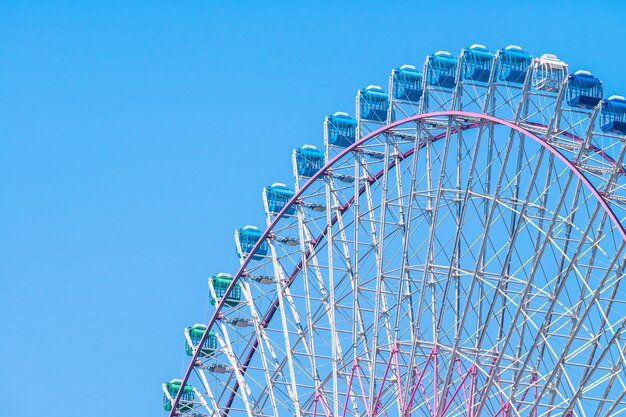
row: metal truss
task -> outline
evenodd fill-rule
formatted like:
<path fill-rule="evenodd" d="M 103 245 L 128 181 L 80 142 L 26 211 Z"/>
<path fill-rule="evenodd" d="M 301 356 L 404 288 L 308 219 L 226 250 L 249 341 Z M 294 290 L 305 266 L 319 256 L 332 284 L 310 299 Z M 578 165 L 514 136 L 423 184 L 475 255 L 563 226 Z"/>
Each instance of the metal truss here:
<path fill-rule="evenodd" d="M 459 63 L 453 89 L 425 84 L 419 103 L 390 98 L 386 121 L 364 120 L 357 103 L 356 143 L 344 148 L 325 143 L 326 165 L 310 178 L 300 177 L 294 163 L 295 195 L 277 215 L 266 206 L 267 226 L 255 248 L 244 258 L 226 293 L 241 285 L 242 302 L 229 306 L 222 296 L 193 355 L 182 383 L 195 386 L 196 402 L 185 410 L 178 409 L 180 393 L 174 398 L 166 393 L 173 405 L 170 415 L 340 417 L 349 416 L 528 416 L 614 416 L 626 410 L 626 304 L 621 282 L 624 276 L 626 193 L 623 161 L 626 150 L 624 138 L 595 130 L 600 106 L 587 110 L 564 107 L 567 78 L 549 91 L 534 89 L 531 82 L 536 65 L 529 65 L 524 83 L 511 85 L 496 78 L 497 53 L 487 82 L 471 82 L 462 76 Z M 198 354 L 211 330 L 220 344 L 214 355 Z M 262 240 L 270 245 L 266 256 L 252 259 Z"/>

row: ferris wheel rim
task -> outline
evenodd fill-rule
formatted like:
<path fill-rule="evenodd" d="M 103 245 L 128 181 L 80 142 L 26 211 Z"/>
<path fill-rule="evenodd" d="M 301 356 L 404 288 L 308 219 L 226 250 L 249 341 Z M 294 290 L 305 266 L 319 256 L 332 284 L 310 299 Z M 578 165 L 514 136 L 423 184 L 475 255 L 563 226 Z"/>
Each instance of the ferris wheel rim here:
<path fill-rule="evenodd" d="M 228 415 L 233 401 L 239 388 L 239 381 L 235 380 L 230 394 L 221 415 L 224 417 Z M 254 354 L 259 342 L 259 338 L 255 338 L 242 365 L 242 374 L 245 374 Z M 264 319 L 262 323 L 266 325 L 271 321 L 278 307 L 278 297 L 264 315 Z M 328 225 L 313 241 L 313 248 L 308 250 L 305 254 L 305 259 L 309 257 L 313 249 L 317 247 L 328 232 Z M 304 261 L 300 260 L 286 281 L 288 287 L 292 284 L 293 280 L 301 270 Z M 480 123 L 475 123 L 464 125 L 459 128 L 452 129 L 451 133 L 473 129 L 479 127 Z M 608 162 L 615 166 L 616 162 L 607 154 L 599 149 L 591 149 Z M 409 157 L 415 152 L 417 152 L 417 148 L 412 148 L 401 155 L 400 162 Z M 559 133 L 579 142 L 584 142 L 582 139 L 568 132 L 564 131 Z M 448 132 L 444 132 L 434 136 L 431 140 L 434 142 L 449 136 Z M 354 196 L 345 205 L 340 208 L 341 213 L 346 210 L 354 203 Z M 384 169 L 371 177 L 372 182 L 376 182 L 382 176 Z M 550 145 L 550 144 L 538 136 L 534 139 L 543 144 Z M 328 163 L 319 172 L 323 173 L 332 164 Z M 331 225 L 334 225 L 337 220 L 337 215 L 332 216 Z M 390 168 L 396 165 L 399 161 L 392 161 L 389 165 Z M 370 139 L 380 133 L 374 132 L 368 135 Z M 360 196 L 365 190 L 365 186 L 362 186 L 359 191 Z M 547 127 L 543 125 L 537 123 L 533 124 L 538 127 Z M 402 122 L 409 122 L 408 118 Z M 361 143 L 365 141 L 366 137 L 364 137 Z M 346 155 L 342 154 L 339 159 Z M 558 154 L 562 154 L 555 149 Z M 359 146 L 358 142 L 355 147 Z"/>
<path fill-rule="evenodd" d="M 418 114 L 386 124 L 366 135 L 341 151 L 323 166 L 302 185 L 269 224 L 244 259 L 225 292 L 227 295 L 237 283 L 241 277 L 245 275 L 245 271 L 253 256 L 264 241 L 271 237 L 271 232 L 285 215 L 290 208 L 299 202 L 300 198 L 308 188 L 325 175 L 327 170 L 344 158 L 348 154 L 376 136 L 386 133 L 394 128 L 412 122 L 418 122 L 424 119 L 439 117 L 461 117 L 478 119 L 482 122 L 486 121 L 509 128 L 527 137 L 546 149 L 564 164 L 574 174 L 596 199 L 618 231 L 622 238 L 626 242 L 626 230 L 606 199 L 577 166 L 557 149 L 548 142 L 530 131 L 510 121 L 486 114 L 451 110 Z M 178 415 L 177 406 L 183 391 L 182 387 L 186 385 L 196 364 L 200 348 L 192 354 L 189 364 L 181 381 L 181 387 L 172 403 L 172 408 L 169 413 L 169 417 L 174 417 Z M 215 310 L 208 323 L 205 331 L 198 343 L 199 347 L 203 344 L 211 327 L 215 324 L 226 301 L 225 296 L 216 303 Z M 613 160 L 599 148 L 596 152 L 613 164 Z M 229 406 L 220 414 L 224 416 L 228 415 Z M 238 381 L 236 381 L 231 396 L 235 394 Z"/>

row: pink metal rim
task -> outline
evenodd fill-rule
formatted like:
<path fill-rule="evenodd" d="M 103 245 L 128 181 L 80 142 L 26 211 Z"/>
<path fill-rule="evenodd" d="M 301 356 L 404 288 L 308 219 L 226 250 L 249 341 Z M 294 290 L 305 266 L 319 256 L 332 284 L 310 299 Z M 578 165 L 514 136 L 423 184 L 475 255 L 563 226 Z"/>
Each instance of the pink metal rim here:
<path fill-rule="evenodd" d="M 570 169 L 588 189 L 598 201 L 623 238 L 626 242 L 626 230 L 603 196 L 580 170 L 568 159 L 549 143 L 525 129 L 508 121 L 484 114 L 459 111 L 443 111 L 415 115 L 383 126 L 346 148 L 331 160 L 306 182 L 276 216 L 264 232 L 242 263 L 225 293 L 228 294 L 241 277 L 261 243 L 270 236 L 273 229 L 282 218 L 290 207 L 297 203 L 303 193 L 316 181 L 325 175 L 326 171 L 348 154 L 374 137 L 387 132 L 401 125 L 412 122 L 418 122 L 424 119 L 439 117 L 462 117 L 481 120 L 507 127 L 531 139 L 545 148 Z M 193 369 L 196 365 L 199 349 L 193 355 L 182 379 L 181 387 L 175 397 L 169 417 L 175 417 L 178 413 L 177 408 L 183 388 L 187 383 Z M 203 335 L 198 344 L 200 346 L 204 343 L 209 331 L 219 316 L 227 297 L 223 297 L 218 303 Z M 223 414 L 226 415 L 230 406 L 230 403 Z M 234 387 L 231 397 L 237 391 Z"/>

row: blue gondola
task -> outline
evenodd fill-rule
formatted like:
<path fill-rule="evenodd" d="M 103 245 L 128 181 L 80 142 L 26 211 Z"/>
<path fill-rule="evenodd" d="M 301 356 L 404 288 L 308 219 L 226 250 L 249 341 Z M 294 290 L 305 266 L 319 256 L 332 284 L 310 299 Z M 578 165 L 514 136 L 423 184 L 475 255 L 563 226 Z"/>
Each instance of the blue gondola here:
<path fill-rule="evenodd" d="M 534 74 L 534 87 L 538 90 L 553 92 L 558 91 L 568 73 L 568 67 L 566 63 L 558 59 L 558 57 L 552 54 L 543 54 L 540 58 L 535 61 Z"/>
<path fill-rule="evenodd" d="M 622 96 L 614 95 L 603 101 L 601 112 L 601 128 L 604 132 L 608 132 L 622 135 L 626 135 L 626 99 Z"/>
<path fill-rule="evenodd" d="M 332 115 L 326 116 L 324 124 L 325 134 L 328 145 L 332 145 L 342 147 L 347 147 L 351 145 L 355 142 L 357 122 L 346 113 L 342 112 L 337 112 Z"/>
<path fill-rule="evenodd" d="M 311 177 L 324 166 L 324 153 L 312 145 L 305 145 L 300 148 L 294 150 L 294 162 L 296 166 L 296 171 L 299 176 L 304 177 Z"/>
<path fill-rule="evenodd" d="M 447 88 L 454 88 L 456 84 L 456 73 L 457 61 L 448 51 L 439 51 L 434 54 L 429 56 L 427 60 L 427 81 L 428 85 L 433 86 Z"/>
<path fill-rule="evenodd" d="M 294 195 L 294 191 L 289 188 L 284 184 L 280 183 L 275 183 L 270 186 L 264 187 L 263 196 L 267 211 L 271 214 L 276 214 L 280 212 Z M 284 214 L 291 215 L 295 214 L 295 205 L 291 205 Z"/>
<path fill-rule="evenodd" d="M 422 86 L 422 73 L 417 70 L 413 65 L 403 65 L 399 68 L 397 68 L 392 71 L 392 88 L 393 98 L 396 100 L 405 101 L 413 103 L 418 103 L 421 98 L 423 89 Z"/>
<path fill-rule="evenodd" d="M 377 122 L 384 122 L 387 118 L 387 113 L 389 105 L 388 96 L 386 92 L 384 92 L 380 86 L 370 85 L 364 89 L 359 90 L 357 98 L 357 104 L 359 108 L 359 117 L 361 120 L 365 120 Z"/>
<path fill-rule="evenodd" d="M 237 248 L 237 253 L 240 258 L 245 258 L 250 252 L 262 235 L 261 230 L 254 226 L 248 225 L 236 231 L 235 236 Z M 259 260 L 266 256 L 268 251 L 268 246 L 267 241 L 263 240 L 258 249 L 253 256 L 252 259 Z"/>
<path fill-rule="evenodd" d="M 523 84 L 531 61 L 532 57 L 520 47 L 516 45 L 510 45 L 499 51 L 498 70 L 498 76 L 500 80 L 508 83 Z"/>
<path fill-rule="evenodd" d="M 583 70 L 579 70 L 569 76 L 567 95 L 567 102 L 572 107 L 590 109 L 596 106 L 601 101 L 603 92 L 601 80 L 593 76 L 590 72 Z"/>
<path fill-rule="evenodd" d="M 485 83 L 489 82 L 490 75 L 493 61 L 494 54 L 487 50 L 484 45 L 474 44 L 467 48 L 463 49 L 462 60 L 463 78 L 474 81 Z"/>

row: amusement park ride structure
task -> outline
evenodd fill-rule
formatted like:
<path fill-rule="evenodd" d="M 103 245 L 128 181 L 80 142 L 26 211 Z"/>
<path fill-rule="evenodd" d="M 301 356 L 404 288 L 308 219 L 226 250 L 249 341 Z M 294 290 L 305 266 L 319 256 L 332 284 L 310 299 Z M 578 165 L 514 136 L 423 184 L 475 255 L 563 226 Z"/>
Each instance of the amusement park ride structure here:
<path fill-rule="evenodd" d="M 428 56 L 421 71 L 409 64 L 392 70 L 387 91 L 373 84 L 357 92 L 355 118 L 339 111 L 324 119 L 324 148 L 305 145 L 293 151 L 294 189 L 277 182 L 262 189 L 267 224 L 264 230 L 249 225 L 235 231 L 235 244 L 241 266 L 232 276 L 222 272 L 209 278 L 210 302 L 214 309 L 209 322 L 184 329 L 185 351 L 190 358 L 184 377 L 163 384 L 164 408 L 171 416 L 423 416 L 588 416 L 601 417 L 622 414 L 626 409 L 626 297 L 620 286 L 624 273 L 626 201 L 626 98 L 614 95 L 604 99 L 603 82 L 587 71 L 570 72 L 567 64 L 549 53 L 535 58 L 514 44 L 493 53 L 481 45 L 471 45 L 455 57 L 443 50 Z"/>

